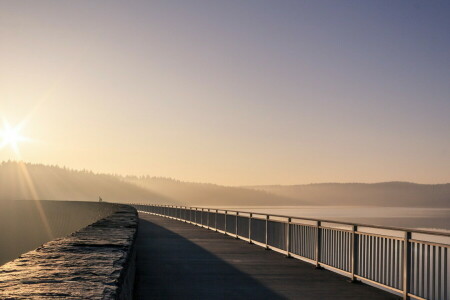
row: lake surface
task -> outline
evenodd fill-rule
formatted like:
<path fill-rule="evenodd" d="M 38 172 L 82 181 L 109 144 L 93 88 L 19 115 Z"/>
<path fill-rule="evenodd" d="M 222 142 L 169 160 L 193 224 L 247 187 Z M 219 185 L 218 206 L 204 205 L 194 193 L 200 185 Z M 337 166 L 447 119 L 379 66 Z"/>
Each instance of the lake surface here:
<path fill-rule="evenodd" d="M 365 224 L 395 227 L 399 227 L 439 231 L 450 232 L 450 209 L 446 208 L 423 208 L 391 207 L 376 207 L 336 206 L 232 206 L 225 206 L 215 207 L 217 206 L 208 208 L 216 208 L 243 211 L 258 213 L 283 215 L 301 218 L 309 218 Z"/>

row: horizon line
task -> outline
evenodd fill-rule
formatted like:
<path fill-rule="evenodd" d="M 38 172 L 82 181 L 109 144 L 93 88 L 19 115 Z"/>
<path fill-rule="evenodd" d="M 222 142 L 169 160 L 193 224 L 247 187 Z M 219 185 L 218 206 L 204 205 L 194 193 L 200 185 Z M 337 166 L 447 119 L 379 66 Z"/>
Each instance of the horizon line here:
<path fill-rule="evenodd" d="M 125 174 L 111 173 L 99 171 L 83 168 L 84 169 L 68 167 L 64 165 L 39 163 L 28 161 L 7 159 L 0 161 L 0 166 L 8 163 L 15 164 L 24 164 L 48 167 L 55 167 L 63 170 L 65 169 L 69 171 L 91 173 L 95 175 L 102 175 L 125 178 L 132 177 L 139 179 L 145 178 L 158 179 L 165 179 L 184 183 L 213 185 L 226 187 L 245 188 L 252 188 L 274 186 L 282 186 L 286 187 L 299 186 L 315 185 L 338 184 L 342 185 L 349 184 L 364 184 L 369 185 L 384 184 L 401 183 L 419 185 L 445 185 L 450 184 L 450 181 L 438 183 L 422 183 L 403 180 L 394 180 L 366 182 L 350 181 L 335 181 L 313 182 L 306 183 L 284 184 L 278 183 L 262 184 L 240 185 L 231 185 L 209 182 L 205 182 L 188 180 L 178 179 L 173 177 L 159 176 L 146 174 L 146 175 Z"/>

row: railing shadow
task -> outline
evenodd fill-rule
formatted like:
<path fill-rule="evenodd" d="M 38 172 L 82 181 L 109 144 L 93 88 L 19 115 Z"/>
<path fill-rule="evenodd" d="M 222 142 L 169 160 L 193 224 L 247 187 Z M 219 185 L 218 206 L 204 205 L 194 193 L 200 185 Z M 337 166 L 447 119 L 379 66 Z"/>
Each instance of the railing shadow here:
<path fill-rule="evenodd" d="M 271 290 L 255 279 L 177 233 L 171 231 L 146 220 L 140 218 L 139 231 L 137 241 L 137 273 L 135 293 L 135 299 L 286 299 L 272 290 Z"/>

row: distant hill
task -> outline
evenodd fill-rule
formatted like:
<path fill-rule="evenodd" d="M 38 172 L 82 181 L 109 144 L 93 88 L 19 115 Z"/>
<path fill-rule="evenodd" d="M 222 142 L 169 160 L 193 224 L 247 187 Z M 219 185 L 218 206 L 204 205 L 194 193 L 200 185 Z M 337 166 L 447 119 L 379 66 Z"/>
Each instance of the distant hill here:
<path fill-rule="evenodd" d="M 280 185 L 266 186 L 257 186 L 247 187 L 255 190 L 268 192 L 280 196 L 300 201 L 305 200 L 313 205 L 331 205 L 372 206 L 388 206 L 411 207 L 450 207 L 450 184 L 436 184 L 432 185 L 403 182 L 384 182 L 371 184 L 357 183 L 330 183 L 284 186 Z"/>
<path fill-rule="evenodd" d="M 271 193 L 266 191 L 262 191 L 239 187 L 229 187 L 205 183 L 198 183 L 182 182 L 177 180 L 165 178 L 151 177 L 125 177 L 126 181 L 156 192 L 159 194 L 171 199 L 175 199 L 192 205 L 203 206 L 240 206 L 244 205 L 253 206 L 264 205 L 262 206 L 285 205 L 300 205 L 307 204 L 307 202 Z"/>
<path fill-rule="evenodd" d="M 168 199 L 161 195 L 133 184 L 123 181 L 120 177 L 109 175 L 97 174 L 87 171 L 76 171 L 58 167 L 35 164 L 12 162 L 5 162 L 0 165 L 0 200 L 31 200 L 35 199 L 44 200 L 67 200 L 90 201 L 97 201 L 100 195 L 105 201 L 116 202 L 146 202 L 176 204 L 176 200 Z"/>
<path fill-rule="evenodd" d="M 96 174 L 90 171 L 80 171 L 54 166 L 14 162 L 2 162 L 0 166 L 0 200 L 27 200 L 31 199 L 50 200 L 64 200 L 97 201 L 100 195 L 105 201 L 131 203 L 135 202 L 146 203 L 199 206 L 272 206 L 276 205 L 291 206 L 296 205 L 373 206 L 438 207 L 450 207 L 450 184 L 427 185 L 402 182 L 391 182 L 370 184 L 354 183 L 347 183 L 343 184 L 331 183 L 284 186 L 269 186 L 229 187 L 212 184 L 183 182 L 174 179 L 146 176 L 142 177 Z"/>
<path fill-rule="evenodd" d="M 282 205 L 296 205 L 302 202 L 271 194 L 267 192 L 235 187 L 226 187 L 209 184 L 187 183 L 169 179 L 150 177 L 125 177 L 114 175 L 96 174 L 89 171 L 79 171 L 53 166 L 14 162 L 2 162 L 0 166 L 0 200 L 27 200 L 31 199 L 48 200 L 64 200 L 97 201 L 100 195 L 104 201 L 130 203 L 137 202 L 144 203 L 200 206 L 215 205 L 272 205 L 276 203 Z"/>

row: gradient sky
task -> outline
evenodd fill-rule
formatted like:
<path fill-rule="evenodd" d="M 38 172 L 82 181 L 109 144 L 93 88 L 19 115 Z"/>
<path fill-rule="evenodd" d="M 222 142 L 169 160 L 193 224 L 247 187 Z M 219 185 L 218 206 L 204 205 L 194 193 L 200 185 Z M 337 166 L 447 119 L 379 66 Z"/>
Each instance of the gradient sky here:
<path fill-rule="evenodd" d="M 289 184 L 319 182 L 372 182 L 396 180 L 430 183 L 450 182 L 450 1 L 123 1 L 0 1 L 0 116 L 13 124 L 28 120 L 21 133 L 35 141 L 20 143 L 20 156 L 7 147 L 0 150 L 0 160 L 19 159 L 35 163 L 56 164 L 102 172 L 173 177 L 183 180 L 235 185 L 262 184 Z"/>

